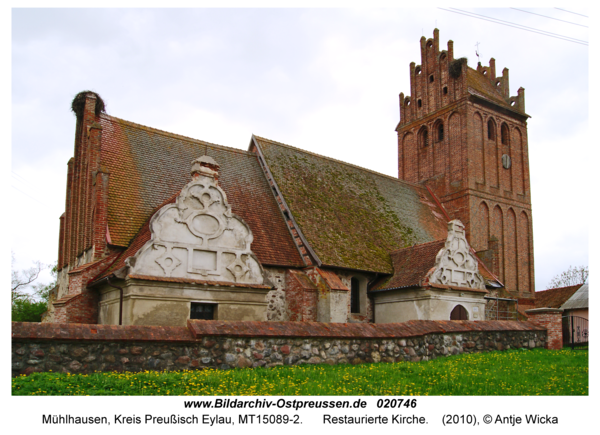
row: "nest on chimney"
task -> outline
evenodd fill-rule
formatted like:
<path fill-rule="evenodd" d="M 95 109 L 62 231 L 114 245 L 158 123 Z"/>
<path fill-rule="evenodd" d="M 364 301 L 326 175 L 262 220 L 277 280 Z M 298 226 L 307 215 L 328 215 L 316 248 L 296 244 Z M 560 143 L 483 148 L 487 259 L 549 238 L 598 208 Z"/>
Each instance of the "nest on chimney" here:
<path fill-rule="evenodd" d="M 462 66 L 467 64 L 468 60 L 466 57 L 461 57 L 463 58 L 456 59 L 452 61 L 449 65 L 449 73 L 452 78 L 457 79 L 461 74 L 462 70 Z"/>
<path fill-rule="evenodd" d="M 87 90 L 80 92 L 74 97 L 71 105 L 71 109 L 78 119 L 82 117 L 85 109 L 86 95 L 90 93 L 94 94 L 96 98 L 95 109 L 95 115 L 98 116 L 101 112 L 105 112 L 105 104 L 100 95 L 92 91 Z"/>

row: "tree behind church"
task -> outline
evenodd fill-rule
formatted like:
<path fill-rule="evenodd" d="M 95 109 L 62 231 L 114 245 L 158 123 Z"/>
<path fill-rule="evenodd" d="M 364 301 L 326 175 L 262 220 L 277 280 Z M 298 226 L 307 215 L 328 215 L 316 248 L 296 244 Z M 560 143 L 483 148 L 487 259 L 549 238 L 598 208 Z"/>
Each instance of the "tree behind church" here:
<path fill-rule="evenodd" d="M 564 287 L 582 284 L 586 283 L 589 275 L 589 266 L 580 266 L 576 267 L 570 266 L 568 270 L 561 273 L 555 276 L 550 282 L 547 286 L 547 289 L 559 288 Z"/>
<path fill-rule="evenodd" d="M 32 268 L 20 271 L 15 270 L 14 265 L 14 256 L 13 254 L 11 277 L 11 320 L 18 322 L 41 322 L 42 315 L 47 309 L 47 304 L 50 292 L 56 285 L 57 268 L 55 264 L 50 270 L 54 280 L 49 284 L 35 284 L 41 272 L 48 267 L 37 261 Z"/>

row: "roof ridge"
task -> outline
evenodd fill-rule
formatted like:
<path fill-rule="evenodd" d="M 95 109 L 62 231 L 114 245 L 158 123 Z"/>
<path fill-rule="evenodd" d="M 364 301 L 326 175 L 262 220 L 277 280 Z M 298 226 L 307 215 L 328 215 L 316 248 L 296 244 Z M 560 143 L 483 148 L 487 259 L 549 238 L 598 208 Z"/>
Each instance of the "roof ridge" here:
<path fill-rule="evenodd" d="M 299 148 L 286 144 L 269 139 L 258 136 L 254 134 L 253 135 L 255 138 L 281 146 L 285 147 L 308 154 L 316 157 L 323 158 L 327 160 L 342 164 L 360 170 L 369 172 L 375 175 L 381 176 L 398 182 L 423 189 L 427 189 L 419 183 L 415 183 L 404 180 L 385 174 L 376 171 L 371 169 L 362 167 L 354 164 L 316 153 Z"/>
<path fill-rule="evenodd" d="M 154 132 L 165 136 L 180 139 L 196 142 L 208 146 L 220 148 L 229 151 L 239 152 L 240 154 L 253 155 L 256 153 L 239 148 L 235 148 L 223 145 L 216 144 L 199 139 L 191 138 L 191 137 L 178 134 L 140 124 L 110 115 L 102 112 L 99 116 L 111 122 L 116 122 L 129 125 L 133 127 Z"/>
<path fill-rule="evenodd" d="M 539 290 L 535 292 L 535 294 L 544 293 L 542 292 L 561 290 L 579 286 L 580 287 L 586 284 L 584 283 L 582 284 L 576 284 L 568 286 L 552 288 L 551 289 Z"/>

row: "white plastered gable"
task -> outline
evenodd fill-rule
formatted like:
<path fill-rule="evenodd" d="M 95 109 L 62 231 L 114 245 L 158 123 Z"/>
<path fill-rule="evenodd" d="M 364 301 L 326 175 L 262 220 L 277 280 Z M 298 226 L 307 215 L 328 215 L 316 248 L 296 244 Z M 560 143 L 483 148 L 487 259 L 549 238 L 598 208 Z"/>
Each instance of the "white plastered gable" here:
<path fill-rule="evenodd" d="M 130 275 L 136 275 L 250 284 L 263 284 L 263 269 L 251 249 L 253 237 L 250 227 L 239 217 L 232 213 L 225 193 L 218 183 L 218 172 L 219 166 L 210 156 L 202 156 L 192 162 L 192 181 L 183 188 L 175 203 L 164 206 L 150 220 L 151 239 L 134 255 L 126 260 Z"/>
<path fill-rule="evenodd" d="M 448 223 L 448 235 L 444 247 L 438 253 L 436 257 L 434 269 L 429 273 L 429 282 L 433 284 L 480 289 L 485 290 L 485 282 L 478 270 L 478 262 L 467 241 L 465 233 L 464 226 L 460 220 L 454 220 Z"/>

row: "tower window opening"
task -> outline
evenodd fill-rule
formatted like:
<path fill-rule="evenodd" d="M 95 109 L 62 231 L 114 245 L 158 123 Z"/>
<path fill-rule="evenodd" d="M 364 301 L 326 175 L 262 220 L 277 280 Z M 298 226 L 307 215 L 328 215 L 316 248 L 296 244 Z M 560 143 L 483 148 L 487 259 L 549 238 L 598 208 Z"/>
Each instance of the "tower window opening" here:
<path fill-rule="evenodd" d="M 449 87 L 445 86 L 443 88 L 443 94 L 446 95 L 448 94 L 448 88 Z"/>
<path fill-rule="evenodd" d="M 508 145 L 509 139 L 509 133 L 508 126 L 505 124 L 503 124 L 501 128 L 501 140 L 502 144 L 507 145 Z"/>
<path fill-rule="evenodd" d="M 438 141 L 443 141 L 444 137 L 444 130 L 443 123 L 439 123 L 438 126 Z"/>
<path fill-rule="evenodd" d="M 429 76 L 429 81 L 431 84 L 434 80 L 434 76 L 433 74 Z"/>
<path fill-rule="evenodd" d="M 420 99 L 419 98 L 417 102 L 418 104 L 418 108 L 421 108 L 422 106 L 422 100 Z"/>
<path fill-rule="evenodd" d="M 493 121 L 490 119 L 488 122 L 488 139 L 491 140 L 495 140 L 495 130 Z"/>
<path fill-rule="evenodd" d="M 426 147 L 429 145 L 428 138 L 428 130 L 425 128 L 423 128 L 421 132 L 421 143 L 422 147 Z"/>

